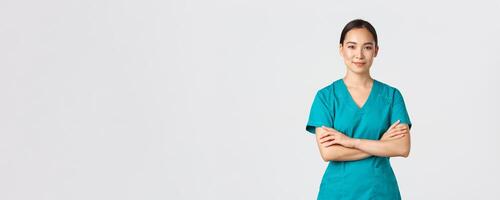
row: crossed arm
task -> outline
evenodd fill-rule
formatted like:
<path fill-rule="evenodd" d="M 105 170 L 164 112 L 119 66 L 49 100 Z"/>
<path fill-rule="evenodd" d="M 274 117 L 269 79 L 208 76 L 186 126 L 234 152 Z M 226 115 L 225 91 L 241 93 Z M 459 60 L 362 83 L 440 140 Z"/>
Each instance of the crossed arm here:
<path fill-rule="evenodd" d="M 363 159 L 372 156 L 391 157 L 395 157 L 399 156 L 404 157 L 408 157 L 410 150 L 410 141 L 409 126 L 406 124 L 399 124 L 399 121 L 392 125 L 382 137 L 381 140 L 372 140 L 351 138 L 331 128 L 323 127 L 316 127 L 316 137 L 320 153 L 324 161 L 350 161 Z"/>

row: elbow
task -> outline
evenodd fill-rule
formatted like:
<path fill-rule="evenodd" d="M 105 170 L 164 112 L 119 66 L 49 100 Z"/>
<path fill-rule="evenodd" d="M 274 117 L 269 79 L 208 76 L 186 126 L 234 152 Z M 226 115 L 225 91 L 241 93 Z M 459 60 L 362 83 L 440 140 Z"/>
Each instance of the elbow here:
<path fill-rule="evenodd" d="M 409 156 L 410 152 L 410 150 L 408 149 L 404 149 L 400 154 L 401 157 L 407 158 Z"/>
<path fill-rule="evenodd" d="M 337 154 L 333 153 L 329 152 L 331 153 L 325 153 L 321 154 L 322 160 L 323 158 L 323 161 L 327 162 L 331 161 L 335 161 L 339 160 L 339 156 Z"/>
<path fill-rule="evenodd" d="M 331 160 L 331 157 L 325 153 L 323 153 L 322 155 L 321 153 L 322 160 L 325 162 L 327 162 Z"/>

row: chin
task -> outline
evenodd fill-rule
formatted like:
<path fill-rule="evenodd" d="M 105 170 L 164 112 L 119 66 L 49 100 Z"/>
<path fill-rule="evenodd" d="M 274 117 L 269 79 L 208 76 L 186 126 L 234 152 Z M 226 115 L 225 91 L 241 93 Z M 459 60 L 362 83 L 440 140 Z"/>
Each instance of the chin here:
<path fill-rule="evenodd" d="M 360 68 L 356 66 L 354 67 L 349 67 L 349 70 L 354 73 L 359 74 L 364 74 L 369 72 L 369 68 Z"/>

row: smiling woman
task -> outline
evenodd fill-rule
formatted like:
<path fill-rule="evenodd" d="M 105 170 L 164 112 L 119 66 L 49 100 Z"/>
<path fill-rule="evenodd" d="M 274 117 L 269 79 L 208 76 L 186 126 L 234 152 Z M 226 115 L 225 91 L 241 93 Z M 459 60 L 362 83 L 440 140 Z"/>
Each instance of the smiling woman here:
<path fill-rule="evenodd" d="M 348 68 L 351 71 L 358 74 L 364 74 L 368 73 L 369 69 L 373 62 L 373 59 L 377 56 L 378 50 L 378 40 L 376 32 L 374 28 L 366 21 L 355 20 L 350 23 L 346 25 L 342 32 L 341 37 L 339 48 L 340 49 L 340 53 L 344 60 L 345 64 Z"/>
<path fill-rule="evenodd" d="M 321 200 L 334 199 L 401 199 L 397 181 L 389 161 L 389 157 L 408 157 L 410 150 L 410 134 L 411 122 L 402 95 L 398 89 L 372 78 L 370 74 L 370 69 L 379 49 L 377 35 L 372 25 L 364 20 L 357 19 L 348 23 L 342 31 L 339 47 L 340 54 L 343 58 L 346 68 L 345 76 L 318 90 L 312 104 L 306 128 L 307 131 L 315 135 L 320 154 L 323 160 L 329 163 L 324 173 L 317 198 Z"/>

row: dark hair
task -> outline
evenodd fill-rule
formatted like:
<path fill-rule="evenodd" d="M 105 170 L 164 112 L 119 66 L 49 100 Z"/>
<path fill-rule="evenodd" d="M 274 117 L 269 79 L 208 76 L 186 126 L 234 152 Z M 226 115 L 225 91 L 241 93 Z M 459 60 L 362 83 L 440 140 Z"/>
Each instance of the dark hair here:
<path fill-rule="evenodd" d="M 364 20 L 360 19 L 355 19 L 346 24 L 341 33 L 340 42 L 340 44 L 343 44 L 346 34 L 351 30 L 357 28 L 364 28 L 368 30 L 372 35 L 374 39 L 375 43 L 375 46 L 378 46 L 378 41 L 376 32 L 374 27 L 368 22 Z"/>

